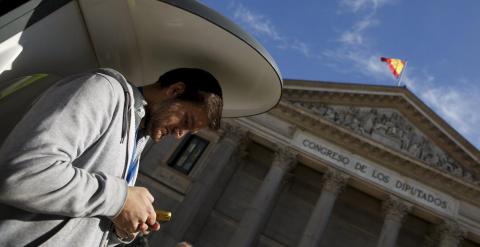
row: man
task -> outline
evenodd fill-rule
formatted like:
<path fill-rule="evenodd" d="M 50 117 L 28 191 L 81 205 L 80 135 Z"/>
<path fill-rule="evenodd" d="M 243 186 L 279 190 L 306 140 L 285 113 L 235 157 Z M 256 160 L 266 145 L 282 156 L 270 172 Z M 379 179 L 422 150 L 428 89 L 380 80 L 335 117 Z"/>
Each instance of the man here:
<path fill-rule="evenodd" d="M 168 135 L 175 135 L 178 139 L 190 131 L 196 131 L 206 127 L 218 130 L 223 105 L 220 86 L 213 76 L 203 70 L 182 68 L 168 72 L 161 76 L 157 83 L 140 89 L 133 87 L 116 71 L 105 69 L 73 76 L 60 81 L 44 93 L 12 131 L 0 150 L 0 243 L 5 246 L 102 246 L 132 241 L 139 232 L 146 234 L 151 230 L 156 231 L 161 226 L 156 222 L 152 195 L 144 188 L 128 186 L 133 185 L 138 169 L 138 159 L 144 142 L 149 136 L 156 142 Z"/>

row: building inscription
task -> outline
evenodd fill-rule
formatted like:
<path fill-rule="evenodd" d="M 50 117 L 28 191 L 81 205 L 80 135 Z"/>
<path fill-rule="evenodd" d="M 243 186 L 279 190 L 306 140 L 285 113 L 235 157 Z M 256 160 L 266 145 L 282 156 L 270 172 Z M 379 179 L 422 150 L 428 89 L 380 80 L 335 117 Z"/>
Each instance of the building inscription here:
<path fill-rule="evenodd" d="M 455 215 L 458 208 L 458 202 L 452 197 L 443 193 L 434 190 L 418 182 L 402 176 L 396 172 L 385 168 L 375 164 L 347 151 L 341 150 L 338 148 L 334 148 L 320 139 L 310 134 L 298 130 L 293 140 L 293 144 L 305 151 L 330 162 L 336 166 L 351 172 L 388 190 L 405 197 L 417 203 L 440 212 L 453 216 Z"/>

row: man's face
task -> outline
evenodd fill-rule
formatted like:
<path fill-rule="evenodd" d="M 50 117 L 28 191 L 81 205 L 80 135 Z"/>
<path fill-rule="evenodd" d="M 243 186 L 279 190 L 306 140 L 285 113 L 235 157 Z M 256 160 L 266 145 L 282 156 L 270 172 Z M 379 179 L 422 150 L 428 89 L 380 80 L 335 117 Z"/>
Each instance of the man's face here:
<path fill-rule="evenodd" d="M 207 113 L 205 108 L 199 104 L 197 104 L 187 101 L 176 99 L 171 99 L 149 106 L 149 117 L 146 123 L 146 130 L 148 135 L 156 142 L 160 141 L 161 138 L 171 134 L 175 135 L 178 139 L 182 137 L 190 131 L 197 131 L 207 126 L 208 122 Z"/>

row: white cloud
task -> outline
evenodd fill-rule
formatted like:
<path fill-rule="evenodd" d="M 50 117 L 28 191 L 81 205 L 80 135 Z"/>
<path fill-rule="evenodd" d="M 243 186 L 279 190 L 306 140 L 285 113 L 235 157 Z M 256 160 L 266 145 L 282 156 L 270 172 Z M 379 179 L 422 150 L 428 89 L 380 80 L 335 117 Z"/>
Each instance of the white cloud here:
<path fill-rule="evenodd" d="M 290 45 L 291 49 L 299 51 L 301 53 L 307 57 L 310 57 L 312 53 L 310 47 L 305 43 L 295 39 Z"/>
<path fill-rule="evenodd" d="M 354 12 L 358 19 L 351 26 L 339 34 L 337 48 L 323 51 L 321 55 L 323 62 L 333 67 L 340 73 L 357 73 L 383 81 L 387 85 L 395 85 L 395 80 L 388 69 L 386 64 L 379 61 L 380 56 L 384 55 L 368 41 L 372 38 L 367 31 L 381 23 L 375 18 L 377 9 L 387 4 L 391 3 L 396 0 L 342 0 L 339 5 L 342 11 Z M 447 86 L 440 86 L 439 80 L 426 71 L 419 71 L 410 65 L 403 79 L 404 84 L 433 110 L 475 145 L 480 147 L 480 121 L 480 114 L 471 114 L 480 104 L 480 86 L 471 86 L 480 84 L 462 77 L 457 80 L 455 85 Z M 307 57 L 315 57 L 309 45 L 297 39 L 288 37 L 280 33 L 266 16 L 253 12 L 240 4 L 231 4 L 234 11 L 234 18 L 247 26 L 247 29 L 259 37 L 275 42 L 276 48 L 295 51 Z"/>
<path fill-rule="evenodd" d="M 234 18 L 242 22 L 248 26 L 252 31 L 258 35 L 267 37 L 273 40 L 278 41 L 283 41 L 285 38 L 279 35 L 276 29 L 271 23 L 269 19 L 262 15 L 257 14 L 252 12 L 241 4 L 233 4 L 234 12 Z"/>
<path fill-rule="evenodd" d="M 376 13 L 378 9 L 386 4 L 391 3 L 396 0 L 341 0 L 339 6 L 340 11 L 346 10 L 356 13 L 352 16 L 357 19 L 351 26 L 342 32 L 336 40 L 338 44 L 337 48 L 323 52 L 324 57 L 338 65 L 336 69 L 345 70 L 341 67 L 350 67 L 350 72 L 363 74 L 368 77 L 372 77 L 378 80 L 385 80 L 387 85 L 390 80 L 393 86 L 394 81 L 385 64 L 380 62 L 381 52 L 376 51 L 370 41 L 371 38 L 368 32 L 370 29 L 381 24 L 376 18 Z"/>
<path fill-rule="evenodd" d="M 362 44 L 363 42 L 363 35 L 360 33 L 348 30 L 344 32 L 339 39 L 340 42 L 351 45 L 355 45 Z"/>
<path fill-rule="evenodd" d="M 345 45 L 351 45 L 349 46 L 358 45 L 364 45 L 365 43 L 365 33 L 367 29 L 379 24 L 380 23 L 379 21 L 375 19 L 373 14 L 370 14 L 365 16 L 360 20 L 353 24 L 351 28 L 343 32 L 338 40 L 339 41 Z"/>
<path fill-rule="evenodd" d="M 365 10 L 366 12 L 359 21 L 355 22 L 351 27 L 343 32 L 338 40 L 342 43 L 346 45 L 363 45 L 366 39 L 365 37 L 365 33 L 367 29 L 379 24 L 381 23 L 374 18 L 376 12 L 378 8 L 388 3 L 393 2 L 393 0 L 342 0 L 340 3 L 340 7 L 349 11 L 356 13 L 361 10 Z"/>
<path fill-rule="evenodd" d="M 383 63 L 380 62 L 379 55 L 357 49 L 338 49 L 336 50 L 328 50 L 323 52 L 323 56 L 329 60 L 341 65 L 340 67 L 336 67 L 338 71 L 344 72 L 355 73 L 359 73 L 369 77 L 373 77 L 379 80 L 383 80 L 386 78 L 392 78 L 390 73 Z M 393 84 L 393 79 L 391 79 L 391 80 Z"/>
<path fill-rule="evenodd" d="M 349 10 L 353 12 L 357 12 L 361 10 L 367 9 L 371 9 L 375 10 L 383 5 L 387 3 L 392 2 L 391 0 L 343 0 L 340 2 L 341 6 L 345 7 Z"/>
<path fill-rule="evenodd" d="M 432 75 L 427 75 L 423 77 L 408 77 L 405 83 L 409 89 L 417 95 L 438 114 L 464 136 L 471 140 L 472 144 L 480 147 L 480 122 L 480 116 L 476 111 L 480 103 L 478 96 L 480 93 L 480 86 L 474 86 L 480 84 L 480 82 L 469 81 L 463 77 L 459 84 L 454 82 L 449 86 L 440 86 L 439 82 Z"/>
<path fill-rule="evenodd" d="M 286 49 L 295 51 L 307 57 L 312 57 L 311 47 L 306 43 L 299 40 L 295 38 L 290 38 L 279 33 L 269 18 L 261 14 L 253 12 L 241 4 L 239 3 L 233 3 L 229 6 L 234 12 L 234 19 L 240 22 L 245 25 L 247 29 L 253 33 L 258 37 L 267 39 L 276 43 L 276 47 L 280 49 Z"/>
<path fill-rule="evenodd" d="M 480 82 L 475 82 L 463 77 L 459 78 L 449 86 L 443 86 L 445 85 L 427 71 L 419 71 L 410 65 L 404 76 L 403 81 L 408 88 L 421 99 L 434 111 L 464 136 L 468 138 L 477 148 L 480 147 L 480 114 L 474 112 L 480 105 L 480 86 Z M 359 20 L 353 23 L 351 27 L 341 32 L 337 40 L 339 45 L 336 49 L 323 51 L 323 57 L 332 62 L 337 71 L 345 73 L 356 73 L 384 81 L 386 85 L 394 85 L 395 81 L 390 72 L 385 64 L 380 62 L 379 58 L 382 54 L 367 41 L 371 38 L 366 32 L 371 28 L 381 23 L 375 19 L 375 14 L 378 8 L 393 1 L 390 0 L 342 0 L 340 4 L 341 11 L 345 10 L 353 12 L 359 17 Z"/>

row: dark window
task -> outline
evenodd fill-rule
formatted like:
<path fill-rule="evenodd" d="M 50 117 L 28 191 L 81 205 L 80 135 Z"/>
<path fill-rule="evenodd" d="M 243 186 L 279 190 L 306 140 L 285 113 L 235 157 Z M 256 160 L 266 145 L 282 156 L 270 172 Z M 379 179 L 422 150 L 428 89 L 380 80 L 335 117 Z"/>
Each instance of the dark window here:
<path fill-rule="evenodd" d="M 167 162 L 169 166 L 174 168 L 186 174 L 190 174 L 189 173 L 210 142 L 196 135 L 189 135 L 184 138 L 171 157 L 168 162 Z"/>

